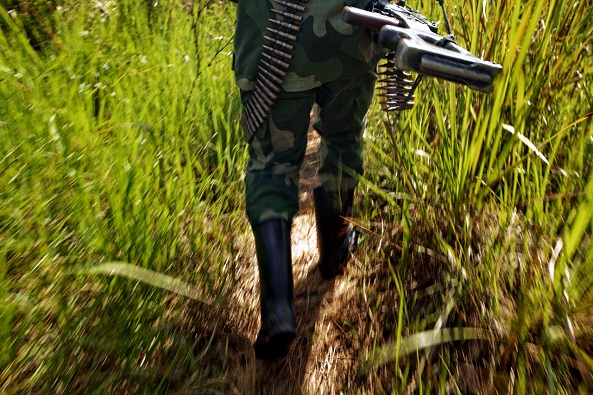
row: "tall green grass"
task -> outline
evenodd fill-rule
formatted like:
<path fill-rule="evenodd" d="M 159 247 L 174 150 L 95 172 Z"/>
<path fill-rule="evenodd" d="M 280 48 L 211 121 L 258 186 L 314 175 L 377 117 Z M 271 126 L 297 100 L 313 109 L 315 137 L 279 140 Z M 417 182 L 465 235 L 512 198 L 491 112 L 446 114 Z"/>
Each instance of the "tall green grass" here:
<path fill-rule="evenodd" d="M 194 2 L 125 0 L 100 4 L 68 1 L 0 3 L 0 327 L 0 389 L 8 393 L 159 393 L 184 388 L 224 391 L 233 347 L 213 345 L 222 332 L 225 309 L 217 309 L 236 281 L 234 266 L 246 249 L 236 243 L 244 226 L 241 173 L 246 159 L 238 123 L 239 101 L 230 70 L 234 7 L 219 1 Z M 417 93 L 416 108 L 390 120 L 375 106 L 369 115 L 366 174 L 361 184 L 363 221 L 379 235 L 379 245 L 363 244 L 357 266 L 363 273 L 361 292 L 378 327 L 361 335 L 360 364 L 360 391 L 406 393 L 497 392 L 504 393 L 589 393 L 593 368 L 592 303 L 593 138 L 591 112 L 593 105 L 593 10 L 587 2 L 445 1 L 459 44 L 504 67 L 491 96 L 425 78 Z M 435 20 L 441 18 L 437 2 L 408 2 Z M 467 381 L 468 372 L 480 377 L 477 383 Z M 189 299 L 179 299 L 164 290 L 173 290 Z"/>
<path fill-rule="evenodd" d="M 495 380 L 507 387 L 500 392 L 535 393 L 544 386 L 551 394 L 590 390 L 591 364 L 590 308 L 591 288 L 590 276 L 593 247 L 589 240 L 593 229 L 591 211 L 592 160 L 593 32 L 590 22 L 593 10 L 587 2 L 552 3 L 536 0 L 523 2 L 446 2 L 457 41 L 472 52 L 504 66 L 491 95 L 483 95 L 447 83 L 424 80 L 419 89 L 416 107 L 393 121 L 371 123 L 374 134 L 386 136 L 369 141 L 371 170 L 367 172 L 367 189 L 391 206 L 391 221 L 401 225 L 387 240 L 402 246 L 397 263 L 401 270 L 393 275 L 399 278 L 413 272 L 455 292 L 443 292 L 441 304 L 430 321 L 408 314 L 408 325 L 419 332 L 449 321 L 447 326 L 479 325 L 491 333 L 490 358 L 475 363 L 490 372 L 490 387 Z M 440 348 L 438 359 L 434 353 L 419 353 L 416 375 L 436 391 L 446 392 L 436 384 L 459 378 L 458 364 L 446 360 L 462 355 L 454 349 Z M 438 4 L 423 4 L 422 12 L 440 20 Z M 447 366 L 422 373 L 424 362 Z M 393 343 L 377 349 L 377 359 L 393 348 Z M 398 348 L 388 360 L 392 360 L 403 352 Z M 395 333 L 397 347 L 405 342 Z M 419 352 L 429 345 L 417 342 Z M 411 389 L 405 379 L 401 388 Z M 456 306 L 448 311 L 449 300 Z M 410 310 L 415 301 L 407 301 Z"/>
<path fill-rule="evenodd" d="M 123 279 L 79 274 L 101 262 L 120 261 L 175 277 L 197 286 L 205 301 L 223 296 L 232 280 L 232 258 L 239 252 L 217 223 L 243 223 L 241 174 L 245 152 L 236 122 L 238 101 L 230 71 L 233 10 L 221 2 L 126 1 L 118 2 L 61 2 L 61 6 L 30 21 L 29 15 L 0 6 L 0 228 L 1 319 L 0 324 L 0 388 L 10 393 L 33 392 L 95 392 L 167 388 L 175 369 L 199 373 L 194 384 L 200 387 L 200 377 L 210 378 L 217 365 L 195 359 L 200 340 L 190 329 L 172 326 L 168 317 L 177 303 L 156 288 Z M 31 45 L 31 23 L 37 27 L 32 34 L 48 31 L 41 49 Z M 201 319 L 198 305 L 195 319 Z"/>

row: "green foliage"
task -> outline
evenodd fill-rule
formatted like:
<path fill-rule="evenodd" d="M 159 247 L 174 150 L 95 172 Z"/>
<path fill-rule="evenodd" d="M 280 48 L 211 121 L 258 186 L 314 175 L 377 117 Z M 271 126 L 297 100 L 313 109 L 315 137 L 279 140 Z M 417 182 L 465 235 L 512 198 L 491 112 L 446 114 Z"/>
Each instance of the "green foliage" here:
<path fill-rule="evenodd" d="M 13 20 L 18 21 L 19 27 L 32 47 L 38 50 L 42 50 L 54 44 L 55 36 L 53 32 L 57 26 L 52 16 L 53 13 L 56 8 L 65 5 L 66 1 L 20 0 L 1 0 L 0 7 L 9 12 Z M 0 20 L 0 29 L 11 29 L 10 22 Z"/>
<path fill-rule="evenodd" d="M 166 388 L 170 383 L 168 371 L 176 366 L 189 366 L 210 378 L 217 365 L 199 367 L 192 345 L 201 341 L 184 328 L 170 327 L 171 302 L 160 289 L 116 278 L 79 276 L 80 269 L 91 263 L 118 260 L 201 285 L 204 299 L 224 296 L 224 282 L 232 284 L 232 259 L 238 251 L 217 223 L 242 224 L 242 164 L 245 152 L 237 123 L 238 99 L 230 71 L 232 30 L 227 29 L 233 10 L 221 3 L 127 2 L 86 2 L 22 4 L 20 8 L 0 7 L 0 241 L 0 280 L 2 284 L 0 314 L 0 387 L 11 392 L 27 391 L 69 393 L 85 388 L 107 391 Z M 32 43 L 38 32 L 30 18 L 36 14 L 42 17 L 51 44 Z M 139 360 L 162 361 L 149 380 Z"/>
<path fill-rule="evenodd" d="M 223 304 L 235 281 L 235 263 L 246 250 L 236 242 L 244 226 L 242 172 L 246 154 L 238 124 L 239 98 L 231 74 L 231 44 L 234 7 L 221 1 L 104 1 L 0 1 L 0 345 L 0 390 L 9 393 L 163 392 L 180 388 L 188 377 L 193 388 L 223 391 L 230 350 L 211 346 L 224 315 L 208 303 Z M 589 239 L 593 229 L 593 135 L 591 131 L 593 100 L 593 10 L 587 2 L 501 1 L 445 1 L 458 42 L 474 53 L 504 65 L 491 96 L 426 78 L 417 92 L 416 108 L 390 120 L 375 106 L 369 115 L 366 174 L 360 185 L 363 192 L 362 219 L 372 231 L 380 222 L 380 261 L 369 259 L 358 265 L 364 276 L 361 292 L 373 302 L 368 314 L 387 316 L 374 331 L 360 334 L 371 347 L 357 350 L 370 386 L 360 392 L 464 393 L 469 392 L 565 393 L 590 391 L 593 355 L 593 245 Z M 438 2 L 408 2 L 438 20 Z M 467 370 L 485 378 L 483 387 L 462 383 Z M 388 311 L 379 311 L 391 297 L 398 298 Z M 371 276 L 382 278 L 384 290 Z"/>
<path fill-rule="evenodd" d="M 507 384 L 513 381 L 512 372 L 519 372 L 516 390 L 520 393 L 536 391 L 527 381 L 542 379 L 556 392 L 579 390 L 580 373 L 574 373 L 574 363 L 588 366 L 590 347 L 589 315 L 583 316 L 576 313 L 586 311 L 591 295 L 590 275 L 593 249 L 589 239 L 593 227 L 589 189 L 593 180 L 590 151 L 593 86 L 593 29 L 590 23 L 593 12 L 586 2 L 559 4 L 535 0 L 524 2 L 449 2 L 454 32 L 459 43 L 473 52 L 504 66 L 491 95 L 479 94 L 451 84 L 425 79 L 418 90 L 415 108 L 395 119 L 372 123 L 367 189 L 372 192 L 367 203 L 384 202 L 383 219 L 400 225 L 401 232 L 394 232 L 389 241 L 402 246 L 398 264 L 402 272 L 426 271 L 428 281 L 444 281 L 457 289 L 453 294 L 442 293 L 444 307 L 453 299 L 456 307 L 450 314 L 446 309 L 436 313 L 439 322 L 465 315 L 458 325 L 465 326 L 474 322 L 467 312 L 479 313 L 481 324 L 492 331 L 495 344 L 488 352 L 496 355 L 487 368 L 505 376 Z M 414 248 L 427 258 L 429 268 L 419 269 L 418 257 L 411 259 Z M 435 2 L 422 11 L 438 18 L 440 9 Z M 551 341 L 549 334 L 557 330 L 563 333 L 559 341 Z M 420 332 L 436 321 L 425 322 L 416 328 Z M 592 371 L 582 367 L 581 373 L 589 378 Z M 420 365 L 435 358 L 425 354 Z M 419 368 L 417 377 L 430 378 Z M 442 351 L 441 355 L 457 354 L 453 351 Z"/>

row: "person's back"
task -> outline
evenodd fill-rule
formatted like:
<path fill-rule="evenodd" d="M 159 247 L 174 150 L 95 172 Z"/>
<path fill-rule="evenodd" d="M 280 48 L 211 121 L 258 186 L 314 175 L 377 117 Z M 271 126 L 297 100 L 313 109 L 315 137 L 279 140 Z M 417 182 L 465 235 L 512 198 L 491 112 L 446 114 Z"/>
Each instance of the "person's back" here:
<path fill-rule="evenodd" d="M 373 68 L 377 58 L 376 46 L 371 43 L 370 34 L 362 28 L 353 26 L 341 20 L 341 13 L 344 5 L 365 8 L 370 0 L 352 0 L 348 1 L 338 0 L 312 0 L 288 2 L 306 8 L 302 15 L 302 21 L 297 21 L 299 32 L 290 32 L 298 38 L 294 41 L 286 39 L 287 44 L 295 45 L 291 51 L 282 50 L 291 53 L 290 68 L 282 87 L 287 91 L 297 91 L 315 88 L 328 81 L 351 78 L 366 72 L 369 68 Z M 274 33 L 266 28 L 279 28 L 268 19 L 281 20 L 276 13 L 271 11 L 271 7 L 293 14 L 297 13 L 289 6 L 285 7 L 273 1 L 249 0 L 240 0 L 238 7 L 238 14 L 235 38 L 235 55 L 234 68 L 238 87 L 243 90 L 250 90 L 254 87 L 263 46 L 272 44 L 263 37 L 273 37 Z"/>

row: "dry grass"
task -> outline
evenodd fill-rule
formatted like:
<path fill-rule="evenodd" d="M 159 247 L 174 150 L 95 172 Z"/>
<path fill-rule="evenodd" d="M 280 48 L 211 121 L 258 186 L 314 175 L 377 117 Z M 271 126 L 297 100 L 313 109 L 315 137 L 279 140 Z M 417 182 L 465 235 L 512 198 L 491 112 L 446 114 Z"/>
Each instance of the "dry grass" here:
<path fill-rule="evenodd" d="M 243 340 L 239 349 L 228 348 L 227 373 L 233 377 L 233 392 L 261 394 L 314 394 L 357 393 L 381 393 L 395 390 L 394 379 L 397 375 L 390 366 L 377 369 L 370 374 L 363 372 L 363 362 L 369 358 L 368 352 L 378 346 L 372 342 L 378 339 L 388 342 L 394 339 L 400 296 L 392 281 L 391 265 L 385 265 L 385 253 L 394 247 L 381 247 L 381 240 L 388 239 L 377 229 L 368 232 L 363 243 L 344 274 L 331 281 L 323 281 L 316 266 L 318 260 L 315 221 L 312 203 L 312 190 L 317 184 L 315 170 L 319 137 L 311 130 L 304 168 L 301 172 L 300 211 L 293 223 L 292 236 L 293 269 L 295 292 L 294 301 L 298 336 L 291 351 L 285 359 L 276 362 L 256 361 L 251 349 L 243 347 L 246 339 L 254 340 L 259 328 L 259 304 L 257 265 L 254 259 L 239 262 L 237 275 L 239 279 L 230 299 L 233 310 L 228 323 Z M 409 319 L 413 321 L 427 314 L 434 314 L 442 299 L 437 295 L 444 290 L 439 286 L 439 270 L 434 271 L 440 262 L 417 252 L 411 258 L 412 264 L 399 265 L 396 258 L 386 258 L 405 275 L 405 295 L 414 295 Z M 246 251 L 245 256 L 256 256 L 250 238 L 243 247 Z M 404 336 L 412 332 L 414 327 L 410 326 L 403 330 Z"/>

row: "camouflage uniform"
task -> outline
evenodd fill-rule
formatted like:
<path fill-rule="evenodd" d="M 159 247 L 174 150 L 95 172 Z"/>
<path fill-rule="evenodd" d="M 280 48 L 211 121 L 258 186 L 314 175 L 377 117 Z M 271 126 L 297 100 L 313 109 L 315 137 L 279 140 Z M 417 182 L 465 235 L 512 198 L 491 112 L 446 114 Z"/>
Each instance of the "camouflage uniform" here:
<path fill-rule="evenodd" d="M 250 158 L 245 179 L 246 185 L 246 208 L 251 224 L 255 225 L 269 219 L 282 218 L 290 222 L 298 210 L 298 176 L 305 152 L 311 109 L 315 101 L 319 106 L 319 115 L 314 127 L 321 136 L 319 178 L 324 186 L 334 192 L 353 189 L 357 184 L 350 173 L 363 174 L 361 141 L 364 119 L 372 98 L 375 78 L 374 67 L 380 55 L 368 32 L 343 22 L 340 17 L 342 8 L 347 5 L 364 8 L 370 0 L 308 0 L 288 72 L 283 84 L 283 89 L 273 107 L 267 123 L 259 128 L 249 148 Z M 244 104 L 249 100 L 254 84 L 259 59 L 269 23 L 267 18 L 276 18 L 269 8 L 283 8 L 272 1 L 239 0 L 235 40 L 235 76 Z"/>
<path fill-rule="evenodd" d="M 354 233 L 344 222 L 344 208 L 350 207 L 356 182 L 353 174 L 361 174 L 363 170 L 361 139 L 365 114 L 371 102 L 375 78 L 374 67 L 378 56 L 374 56 L 374 47 L 367 32 L 342 22 L 340 16 L 344 5 L 365 7 L 369 0 L 308 0 L 293 51 L 293 57 L 281 90 L 266 121 L 257 129 L 249 147 L 250 157 L 245 178 L 246 188 L 246 208 L 254 235 L 259 272 L 261 325 L 254 346 L 256 358 L 278 358 L 286 355 L 296 334 L 296 324 L 293 306 L 293 289 L 290 230 L 292 220 L 298 210 L 298 184 L 299 170 L 305 154 L 311 109 L 314 103 L 318 103 L 319 113 L 314 126 L 321 136 L 319 177 L 323 185 L 314 191 L 316 219 L 318 227 L 319 268 L 323 277 L 334 276 L 349 256 L 349 252 L 355 243 Z M 235 38 L 235 75 L 245 106 L 253 94 L 260 56 L 270 18 L 276 18 L 270 10 L 277 2 L 258 0 L 239 0 L 237 27 Z M 339 201 L 345 194 L 347 203 Z"/>

